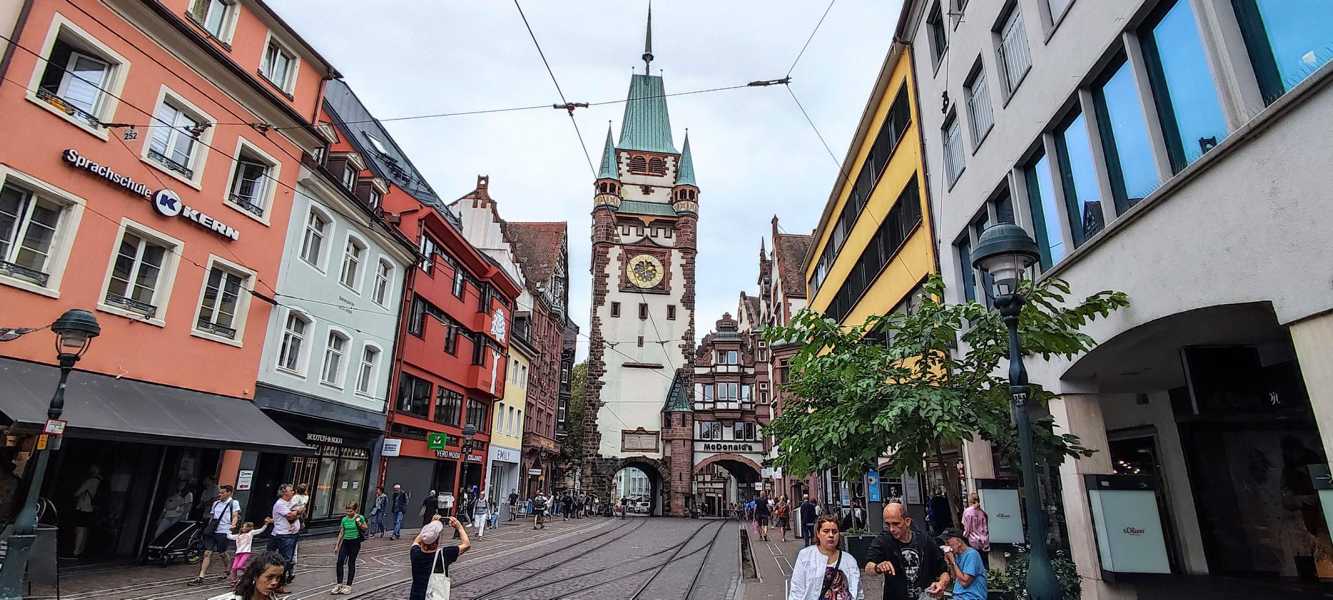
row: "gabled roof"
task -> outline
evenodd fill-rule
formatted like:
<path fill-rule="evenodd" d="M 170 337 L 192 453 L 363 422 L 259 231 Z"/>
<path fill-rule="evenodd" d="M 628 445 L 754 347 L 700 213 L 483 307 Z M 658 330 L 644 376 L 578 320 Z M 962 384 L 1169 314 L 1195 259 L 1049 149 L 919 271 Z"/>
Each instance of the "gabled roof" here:
<path fill-rule="evenodd" d="M 622 122 L 622 128 L 617 148 L 674 154 L 676 153 L 672 137 L 664 85 L 662 77 L 643 74 L 633 74 Z"/>
<path fill-rule="evenodd" d="M 746 311 L 746 317 L 749 322 L 753 324 L 759 323 L 759 311 L 760 313 L 759 298 L 756 296 L 749 296 L 743 290 L 740 294 L 740 309 Z"/>
<path fill-rule="evenodd" d="M 811 235 L 791 234 L 776 234 L 774 244 L 775 261 L 779 268 L 779 281 L 784 293 L 787 297 L 806 298 L 806 291 L 803 276 L 803 260 L 813 239 Z"/>
<path fill-rule="evenodd" d="M 445 203 L 434 190 L 384 127 L 368 110 L 348 85 L 341 79 L 326 82 L 324 101 L 330 115 L 337 121 L 337 125 L 348 134 L 349 141 L 369 163 L 372 171 L 404 190 L 422 203 L 437 209 L 451 223 L 461 230 L 461 223 L 456 215 L 445 207 Z"/>
<path fill-rule="evenodd" d="M 598 179 L 618 179 L 618 171 L 615 158 L 615 150 L 612 135 L 611 125 L 608 122 L 608 128 L 598 175 Z"/>
<path fill-rule="evenodd" d="M 502 226 L 505 236 L 509 241 L 526 278 L 530 284 L 535 285 L 549 281 L 561 256 L 566 238 L 567 222 L 514 222 L 502 221 Z"/>
<path fill-rule="evenodd" d="M 692 155 L 690 147 L 688 131 L 687 131 L 682 151 L 676 184 L 679 185 L 692 185 L 697 187 L 692 160 Z"/>

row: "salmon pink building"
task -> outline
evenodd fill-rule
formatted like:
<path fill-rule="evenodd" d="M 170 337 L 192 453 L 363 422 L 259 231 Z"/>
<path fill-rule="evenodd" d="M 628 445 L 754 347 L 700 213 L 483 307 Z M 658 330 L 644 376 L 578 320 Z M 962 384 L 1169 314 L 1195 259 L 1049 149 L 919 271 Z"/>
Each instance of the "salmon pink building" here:
<path fill-rule="evenodd" d="M 60 553 L 88 558 L 140 555 L 152 539 L 181 521 L 200 516 L 221 483 L 235 485 L 245 503 L 253 473 L 239 467 L 242 450 L 304 452 L 306 447 L 254 406 L 257 373 L 270 314 L 286 300 L 273 295 L 302 157 L 325 144 L 313 124 L 324 82 L 338 73 L 260 0 L 167 0 L 84 2 L 16 0 L 0 4 L 0 32 L 17 43 L 0 46 L 0 251 L 0 327 L 38 329 L 0 345 L 0 409 L 6 429 L 3 452 L 22 478 L 36 428 L 42 422 L 58 376 L 52 334 L 42 329 L 72 307 L 91 310 L 102 330 L 71 376 L 64 413 L 69 425 L 62 448 L 53 454 L 43 493 L 60 510 Z M 74 490 L 91 482 L 94 497 L 77 500 Z M 79 527 L 80 519 L 94 516 L 98 527 Z M 0 498 L 6 513 L 21 499 Z"/>

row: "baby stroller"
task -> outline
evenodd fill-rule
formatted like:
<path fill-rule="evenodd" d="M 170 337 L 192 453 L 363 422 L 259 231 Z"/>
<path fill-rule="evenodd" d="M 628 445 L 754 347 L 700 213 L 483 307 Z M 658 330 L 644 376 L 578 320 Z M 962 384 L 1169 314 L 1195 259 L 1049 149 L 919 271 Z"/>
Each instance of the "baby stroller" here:
<path fill-rule="evenodd" d="M 149 545 L 144 559 L 146 563 L 157 563 L 164 567 L 178 560 L 182 560 L 188 564 L 196 564 L 202 559 L 204 522 L 184 520 L 173 524 L 156 537 Z"/>

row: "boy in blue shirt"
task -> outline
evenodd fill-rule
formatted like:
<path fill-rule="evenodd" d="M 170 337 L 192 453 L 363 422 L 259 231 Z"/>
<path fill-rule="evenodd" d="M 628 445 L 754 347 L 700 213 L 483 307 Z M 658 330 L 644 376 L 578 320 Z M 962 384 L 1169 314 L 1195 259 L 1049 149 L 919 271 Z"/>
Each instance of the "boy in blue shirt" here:
<path fill-rule="evenodd" d="M 945 545 L 944 554 L 950 575 L 953 580 L 953 600 L 985 600 L 987 596 L 986 572 L 979 552 L 969 546 L 963 532 L 958 529 L 947 529 L 940 538 Z"/>

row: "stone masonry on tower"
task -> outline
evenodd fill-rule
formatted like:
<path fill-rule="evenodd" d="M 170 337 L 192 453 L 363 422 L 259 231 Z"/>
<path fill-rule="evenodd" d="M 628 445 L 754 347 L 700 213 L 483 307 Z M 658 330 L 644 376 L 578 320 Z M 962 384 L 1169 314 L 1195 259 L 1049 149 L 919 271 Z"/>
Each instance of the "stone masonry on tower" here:
<path fill-rule="evenodd" d="M 674 145 L 662 76 L 651 74 L 651 14 L 644 57 L 645 74 L 633 74 L 618 141 L 608 131 L 594 188 L 591 265 L 592 285 L 588 391 L 590 415 L 582 487 L 601 498 L 611 498 L 610 479 L 622 467 L 638 467 L 652 480 L 652 513 L 682 514 L 689 481 L 675 481 L 671 461 L 691 461 L 688 448 L 683 456 L 674 456 L 664 436 L 664 413 L 677 369 L 691 373 L 694 342 L 695 257 L 699 190 L 695 181 L 688 133 L 679 152 Z"/>

